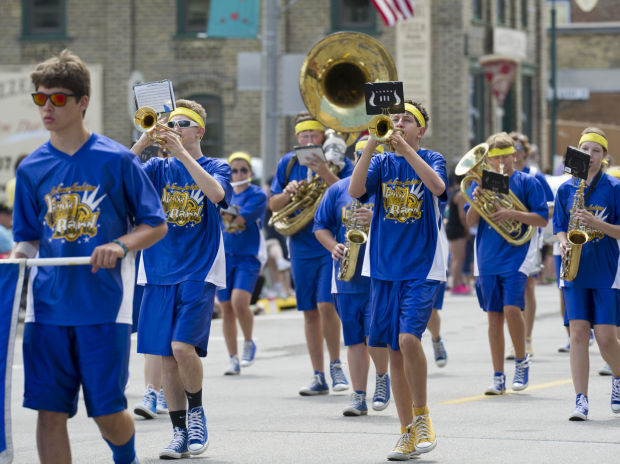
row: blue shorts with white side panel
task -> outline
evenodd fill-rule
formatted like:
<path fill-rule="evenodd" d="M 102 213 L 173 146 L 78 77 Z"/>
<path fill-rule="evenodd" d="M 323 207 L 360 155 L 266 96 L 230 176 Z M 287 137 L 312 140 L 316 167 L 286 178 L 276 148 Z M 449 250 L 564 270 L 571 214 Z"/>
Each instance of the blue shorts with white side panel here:
<path fill-rule="evenodd" d="M 369 335 L 370 315 L 370 296 L 368 293 L 364 294 L 354 294 L 345 293 L 341 294 L 334 294 L 334 303 L 341 320 L 345 347 L 367 342 L 365 338 Z"/>
<path fill-rule="evenodd" d="M 480 307 L 485 311 L 503 312 L 503 306 L 514 306 L 518 307 L 523 311 L 525 307 L 525 289 L 528 277 L 529 276 L 517 271 L 503 274 L 479 276 L 476 283 L 476 291 Z"/>
<path fill-rule="evenodd" d="M 225 302 L 231 300 L 232 289 L 239 289 L 244 290 L 251 294 L 253 293 L 260 271 L 261 266 L 260 262 L 255 256 L 245 255 L 234 255 L 226 254 L 226 289 L 217 290 L 217 297 L 220 302 Z"/>
<path fill-rule="evenodd" d="M 387 281 L 371 278 L 371 322 L 369 340 L 369 346 L 384 346 L 389 345 L 392 350 L 400 350 L 399 333 L 408 333 L 420 338 L 426 329 L 432 310 L 434 296 L 440 283 L 440 281 L 416 279 L 401 281 Z"/>
<path fill-rule="evenodd" d="M 172 356 L 171 341 L 183 342 L 194 346 L 198 355 L 202 357 L 206 356 L 213 310 L 215 291 L 215 286 L 208 282 L 187 281 L 174 285 L 155 285 L 147 284 L 144 292 L 138 327 L 138 353 L 166 356 Z"/>
<path fill-rule="evenodd" d="M 76 415 L 80 386 L 82 386 L 88 417 L 96 417 L 112 414 L 125 410 L 127 406 L 124 390 L 128 379 L 128 369 L 130 346 L 131 325 L 115 323 L 77 326 L 60 326 L 31 322 L 24 325 L 23 350 L 25 377 L 25 386 L 23 406 L 32 409 L 66 413 L 71 417 Z"/>

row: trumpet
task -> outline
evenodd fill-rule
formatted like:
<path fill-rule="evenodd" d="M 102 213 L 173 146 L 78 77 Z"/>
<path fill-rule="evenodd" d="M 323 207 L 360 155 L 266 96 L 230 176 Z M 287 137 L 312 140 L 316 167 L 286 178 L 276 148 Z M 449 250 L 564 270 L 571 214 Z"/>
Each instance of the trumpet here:
<path fill-rule="evenodd" d="M 401 132 L 403 134 L 402 128 L 395 128 L 394 124 L 389 116 L 385 114 L 380 114 L 374 116 L 370 121 L 368 127 L 368 131 L 371 137 L 373 137 L 378 143 L 390 144 L 390 152 L 394 149 L 388 141 L 395 132 Z"/>
<path fill-rule="evenodd" d="M 145 133 L 153 141 L 162 145 L 166 144 L 166 140 L 155 135 L 155 133 L 161 130 L 169 131 L 181 136 L 180 132 L 171 128 L 157 120 L 157 113 L 152 107 L 141 107 L 135 112 L 133 120 L 134 126 L 138 131 Z"/>

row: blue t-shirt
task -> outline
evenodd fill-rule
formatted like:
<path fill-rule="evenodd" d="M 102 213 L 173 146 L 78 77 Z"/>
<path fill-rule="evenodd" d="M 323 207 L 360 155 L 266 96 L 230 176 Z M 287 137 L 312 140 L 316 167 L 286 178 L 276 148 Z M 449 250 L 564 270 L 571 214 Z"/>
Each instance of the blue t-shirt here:
<path fill-rule="evenodd" d="M 593 230 L 588 227 L 586 231 L 592 239 L 582 246 L 578 274 L 574 281 L 563 281 L 563 286 L 570 287 L 593 288 L 620 288 L 619 241 L 597 230 Z M 607 174 L 603 174 L 585 205 L 587 210 L 609 224 L 620 225 L 620 181 Z M 578 185 L 578 181 L 570 179 L 559 187 L 556 198 L 553 217 L 554 234 L 568 231 L 570 212 Z M 588 194 L 590 187 L 586 187 L 584 195 Z"/>
<path fill-rule="evenodd" d="M 313 233 L 313 221 L 309 221 L 307 225 L 298 232 L 290 237 L 289 245 L 291 257 L 307 258 L 311 258 L 323 256 L 328 253 L 322 245 L 318 242 Z M 271 185 L 271 195 L 282 193 L 287 184 L 294 180 L 298 181 L 307 180 L 308 168 L 295 161 L 287 181 L 286 176 L 286 169 L 290 159 L 296 152 L 289 152 L 282 157 L 278 164 L 276 172 Z M 337 175 L 342 179 L 351 176 L 353 170 L 353 166 L 350 160 L 345 157 L 345 166 Z"/>
<path fill-rule="evenodd" d="M 399 281 L 415 279 L 446 280 L 445 256 L 448 252 L 444 242 L 439 239 L 439 232 L 442 222 L 442 215 L 438 203 L 447 199 L 447 190 L 439 197 L 435 196 L 422 182 L 419 176 L 404 157 L 389 152 L 373 156 L 370 163 L 366 184 L 366 196 L 374 195 L 375 201 L 369 241 L 367 247 L 363 273 L 377 279 L 392 281 Z M 441 154 L 427 149 L 419 149 L 418 154 L 441 178 L 447 187 L 446 161 Z M 360 200 L 367 201 L 364 195 Z"/>
<path fill-rule="evenodd" d="M 224 231 L 224 243 L 226 254 L 235 255 L 244 255 L 257 256 L 260 262 L 264 262 L 266 256 L 262 256 L 260 252 L 265 253 L 265 246 L 261 231 L 262 225 L 266 210 L 267 196 L 264 190 L 258 186 L 250 184 L 248 188 L 238 194 L 233 192 L 230 202 L 230 206 L 236 206 L 240 207 L 239 214 L 246 220 L 244 228 L 233 233 Z"/>
<path fill-rule="evenodd" d="M 529 166 L 526 165 L 522 171 L 523 172 L 534 176 L 541 184 L 543 188 L 545 196 L 545 200 L 548 202 L 554 202 L 554 195 L 552 190 L 548 183 L 544 174 L 537 169 L 533 169 Z"/>
<path fill-rule="evenodd" d="M 475 249 L 474 275 L 494 275 L 513 272 L 519 272 L 528 275 L 534 270 L 536 254 L 538 247 L 538 236 L 539 230 L 536 226 L 531 239 L 523 245 L 516 246 L 509 243 L 484 219 L 480 217 L 476 234 Z M 530 212 L 536 213 L 547 220 L 549 213 L 544 191 L 542 185 L 532 176 L 521 171 L 515 170 L 508 181 L 510 189 Z M 465 207 L 467 212 L 471 206 L 468 202 Z M 475 182 L 471 186 L 471 192 L 476 186 Z M 522 231 L 528 226 L 523 225 Z"/>
<path fill-rule="evenodd" d="M 313 231 L 325 229 L 330 231 L 339 243 L 345 243 L 345 235 L 353 199 L 348 192 L 351 178 L 349 177 L 337 182 L 329 187 L 319 206 L 315 215 Z M 332 276 L 332 293 L 365 293 L 369 292 L 370 279 L 361 275 L 363 261 L 366 245 L 360 247 L 354 276 L 349 282 L 337 279 L 340 267 L 340 261 L 335 261 Z M 374 205 L 374 199 L 370 198 L 362 207 L 372 209 Z"/>
<path fill-rule="evenodd" d="M 219 287 L 225 287 L 225 257 L 221 229 L 220 206 L 213 203 L 205 196 L 181 161 L 174 158 L 151 158 L 143 165 L 143 169 L 152 182 L 160 196 L 168 224 L 168 232 L 165 238 L 143 252 L 140 263 L 138 284 L 174 285 L 186 281 L 208 281 Z M 215 178 L 225 191 L 225 198 L 221 203 L 228 203 L 232 194 L 232 188 L 230 184 L 230 166 L 222 160 L 202 156 L 196 160 L 205 171 Z"/>
<path fill-rule="evenodd" d="M 151 183 L 140 167 L 138 158 L 124 146 L 102 135 L 93 134 L 73 156 L 58 150 L 48 142 L 37 149 L 20 164 L 17 175 L 13 233 L 16 241 L 39 241 L 39 258 L 90 256 L 95 248 L 129 232 L 132 224 L 156 226 L 166 221 L 160 201 Z M 62 266 L 33 268 L 31 272 L 32 292 L 26 320 L 61 326 L 68 326 L 119 322 L 132 324 L 132 303 L 135 271 L 134 254 L 130 253 L 112 269 L 100 269 L 94 274 L 86 266 Z"/>

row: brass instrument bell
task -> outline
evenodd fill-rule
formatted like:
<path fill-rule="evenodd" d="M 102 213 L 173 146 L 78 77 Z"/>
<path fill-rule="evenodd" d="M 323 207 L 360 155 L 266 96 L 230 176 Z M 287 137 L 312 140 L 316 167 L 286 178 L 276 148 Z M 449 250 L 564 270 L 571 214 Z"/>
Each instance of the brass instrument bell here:
<path fill-rule="evenodd" d="M 157 113 L 152 107 L 141 107 L 135 112 L 133 120 L 134 127 L 139 131 L 147 134 L 151 140 L 160 144 L 161 145 L 166 144 L 166 140 L 160 137 L 158 137 L 153 134 L 160 130 L 164 130 L 169 131 L 181 136 L 180 132 L 171 128 L 157 120 Z"/>

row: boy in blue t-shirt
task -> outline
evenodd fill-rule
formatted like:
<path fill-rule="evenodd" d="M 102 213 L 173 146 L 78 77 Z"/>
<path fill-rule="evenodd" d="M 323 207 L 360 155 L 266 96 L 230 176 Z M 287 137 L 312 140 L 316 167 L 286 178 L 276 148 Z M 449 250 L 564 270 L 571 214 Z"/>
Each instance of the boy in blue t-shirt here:
<path fill-rule="evenodd" d="M 92 273 L 79 266 L 32 268 L 23 340 L 25 379 L 24 406 L 38 411 L 37 426 L 37 446 L 41 462 L 71 462 L 67 420 L 75 415 L 81 385 L 88 415 L 94 419 L 102 435 L 112 450 L 115 463 L 136 463 L 133 420 L 127 412 L 124 391 L 128 377 L 134 279 L 134 251 L 151 246 L 165 235 L 167 226 L 160 202 L 152 185 L 129 150 L 111 139 L 91 132 L 84 126 L 83 117 L 89 103 L 90 77 L 87 67 L 75 54 L 66 50 L 38 65 L 30 77 L 36 90 L 32 95 L 45 128 L 50 132 L 50 140 L 32 153 L 20 164 L 17 174 L 14 216 L 15 258 L 91 256 Z"/>
<path fill-rule="evenodd" d="M 261 230 L 267 203 L 267 194 L 262 188 L 251 183 L 252 169 L 250 155 L 244 152 L 235 152 L 229 156 L 228 161 L 231 168 L 234 191 L 227 210 L 222 210 L 224 237 L 224 244 L 226 255 L 226 288 L 217 291 L 217 295 L 222 311 L 222 329 L 230 359 L 225 375 L 239 375 L 242 367 L 248 367 L 253 364 L 256 351 L 256 345 L 252 337 L 254 320 L 254 316 L 250 308 L 251 298 L 261 269 L 267 258 L 265 241 Z M 243 333 L 244 339 L 243 353 L 240 361 L 238 354 L 237 341 L 237 319 Z"/>
<path fill-rule="evenodd" d="M 367 414 L 366 391 L 369 366 L 369 354 L 375 366 L 376 373 L 376 385 L 372 404 L 373 410 L 382 411 L 388 406 L 390 399 L 390 391 L 389 376 L 387 372 L 388 364 L 388 354 L 385 347 L 367 347 L 370 321 L 370 279 L 361 275 L 365 245 L 359 246 L 357 262 L 350 261 L 348 266 L 355 267 L 354 275 L 348 282 L 337 278 L 345 251 L 346 235 L 349 228 L 359 230 L 358 234 L 367 234 L 372 216 L 373 197 L 364 206 L 352 199 L 348 193 L 350 178 L 345 178 L 332 185 L 327 191 L 316 212 L 314 222 L 314 234 L 321 244 L 330 252 L 334 262 L 332 285 L 332 291 L 334 302 L 342 323 L 345 344 L 347 351 L 350 372 L 354 391 L 351 396 L 351 402 L 343 411 L 344 416 L 358 416 Z M 355 147 L 356 156 L 360 156 L 367 140 L 359 140 Z"/>
<path fill-rule="evenodd" d="M 206 357 L 216 288 L 226 286 L 226 268 L 221 228 L 220 207 L 226 207 L 232 193 L 230 182 L 230 167 L 223 161 L 203 156 L 200 143 L 205 131 L 206 113 L 202 105 L 190 100 L 176 100 L 177 108 L 169 114 L 167 126 L 181 132 L 181 136 L 172 131 L 160 130 L 156 136 L 164 139 L 170 158 L 151 158 L 142 167 L 160 195 L 170 229 L 165 238 L 153 247 L 143 250 L 137 283 L 145 286 L 138 327 L 138 352 L 163 356 L 163 386 L 173 428 L 173 438 L 169 445 L 160 452 L 160 458 L 180 458 L 203 453 L 209 445 L 206 419 L 202 402 L 203 369 L 200 357 Z M 144 133 L 131 150 L 139 155 L 151 142 Z"/>
<path fill-rule="evenodd" d="M 310 385 L 299 390 L 299 395 L 308 396 L 326 394 L 330 391 L 325 379 L 323 353 L 323 340 L 325 340 L 330 358 L 330 370 L 333 391 L 343 391 L 349 388 L 348 381 L 345 377 L 340 359 L 340 338 L 341 324 L 333 303 L 331 292 L 332 262 L 330 254 L 319 243 L 312 232 L 313 222 L 309 221 L 301 230 L 290 236 L 289 245 L 292 277 L 294 282 L 298 310 L 304 312 L 305 335 L 311 362 L 314 372 Z M 307 166 L 301 165 L 292 151 L 284 155 L 279 162 L 271 187 L 271 196 L 268 203 L 270 210 L 276 213 L 288 205 L 301 184 L 307 181 L 310 170 L 318 176 L 329 186 L 352 173 L 352 164 L 347 158 L 337 175 L 332 172 L 328 163 L 317 158 Z M 307 112 L 300 112 L 296 118 L 295 130 L 297 141 L 301 147 L 310 144 L 323 144 L 325 128 Z"/>
<path fill-rule="evenodd" d="M 426 360 L 421 340 L 431 314 L 434 294 L 441 281 L 446 281 L 446 269 L 444 257 L 447 253 L 439 239 L 441 223 L 439 200 L 446 200 L 447 177 L 444 157 L 439 153 L 420 148 L 420 141 L 426 130 L 428 115 L 422 104 L 406 101 L 404 113 L 391 115 L 395 130 L 389 141 L 395 151 L 373 156 L 378 142 L 370 138 L 354 170 L 349 188 L 350 196 L 365 201 L 365 195 L 374 195 L 375 202 L 363 274 L 371 276 L 371 318 L 369 340 L 369 346 L 388 345 L 392 388 L 401 426 L 401 435 L 395 447 L 388 455 L 388 459 L 403 460 L 416 454 L 430 452 L 437 444 L 427 403 L 426 385 L 427 371 Z"/>
<path fill-rule="evenodd" d="M 608 141 L 604 131 L 591 127 L 583 130 L 579 143 L 579 149 L 590 155 L 590 163 L 584 193 L 584 209 L 573 210 L 574 200 L 579 184 L 579 179 L 570 179 L 561 185 L 556 196 L 553 219 L 554 232 L 558 237 L 562 258 L 570 247 L 567 235 L 571 229 L 570 218 L 572 214 L 578 222 L 578 227 L 588 235 L 588 241 L 581 246 L 577 275 L 572 281 L 560 280 L 565 305 L 565 318 L 570 328 L 570 362 L 573 383 L 576 395 L 576 407 L 568 419 L 572 421 L 587 420 L 588 410 L 589 345 L 590 331 L 592 327 L 602 355 L 612 371 L 611 409 L 615 413 L 620 413 L 620 342 L 618 338 L 617 325 L 620 320 L 620 310 L 618 299 L 620 284 L 619 250 L 620 230 L 620 181 L 602 171 L 602 161 L 608 152 Z M 577 260 L 577 250 L 572 250 L 570 259 Z"/>
<path fill-rule="evenodd" d="M 468 226 L 478 226 L 475 245 L 476 260 L 474 273 L 478 276 L 476 290 L 480 306 L 487 314 L 489 325 L 489 341 L 494 372 L 494 380 L 492 385 L 485 390 L 486 395 L 500 395 L 505 393 L 504 356 L 504 318 L 506 320 L 515 351 L 515 372 L 512 388 L 518 391 L 525 389 L 529 382 L 529 358 L 525 350 L 525 323 L 522 312 L 525 306 L 525 288 L 528 276 L 535 264 L 535 257 L 538 249 L 537 228 L 526 243 L 519 245 L 512 244 L 496 231 L 477 211 L 468 204 L 466 218 Z M 522 231 L 526 225 L 537 227 L 545 227 L 548 219 L 548 209 L 542 186 L 534 177 L 514 169 L 513 164 L 515 151 L 512 139 L 506 132 L 491 135 L 487 142 L 489 146 L 488 157 L 489 163 L 494 170 L 508 175 L 510 191 L 522 202 L 527 211 L 505 208 L 494 202 L 495 209 L 488 218 L 495 224 L 511 224 L 503 221 L 515 221 L 519 223 Z M 476 200 L 483 192 L 481 186 L 473 184 L 473 196 Z"/>

